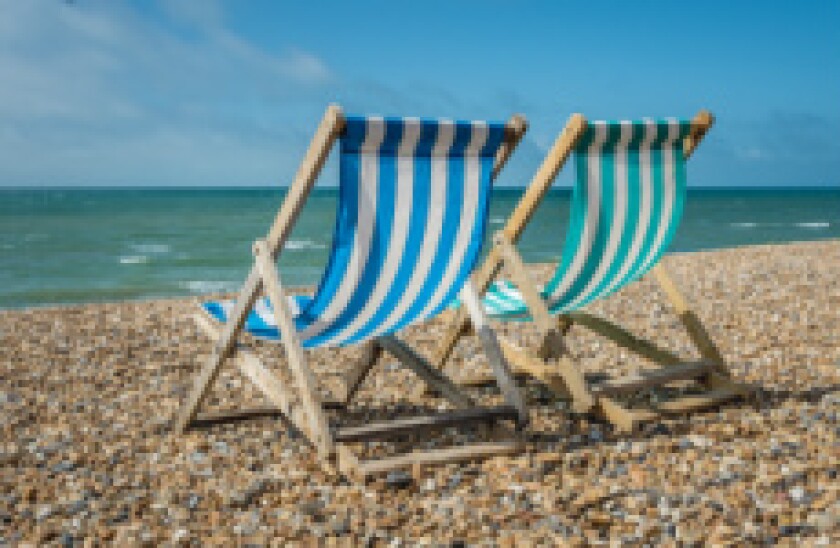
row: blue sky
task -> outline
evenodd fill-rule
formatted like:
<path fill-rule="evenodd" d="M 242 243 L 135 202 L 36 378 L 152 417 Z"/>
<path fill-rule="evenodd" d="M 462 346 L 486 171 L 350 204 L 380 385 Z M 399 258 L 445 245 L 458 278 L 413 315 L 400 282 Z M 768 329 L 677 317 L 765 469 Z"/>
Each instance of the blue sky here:
<path fill-rule="evenodd" d="M 107 185 L 280 185 L 288 182 L 327 103 L 338 102 L 353 113 L 504 119 L 516 111 L 525 114 L 531 123 L 530 133 L 501 179 L 503 184 L 524 184 L 570 113 L 580 111 L 591 119 L 690 116 L 702 107 L 714 111 L 718 122 L 692 162 L 689 178 L 692 185 L 840 185 L 840 1 L 573 2 L 444 1 L 404 2 L 334 2 L 226 1 L 0 0 L 0 186 Z M 324 173 L 323 184 L 335 182 L 334 162 Z M 558 182 L 569 183 L 569 169 Z"/>

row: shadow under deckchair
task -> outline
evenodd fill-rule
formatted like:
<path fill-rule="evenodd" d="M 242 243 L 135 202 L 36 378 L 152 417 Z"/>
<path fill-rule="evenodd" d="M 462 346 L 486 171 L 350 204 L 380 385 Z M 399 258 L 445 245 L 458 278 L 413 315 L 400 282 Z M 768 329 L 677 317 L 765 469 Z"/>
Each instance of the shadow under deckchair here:
<path fill-rule="evenodd" d="M 492 181 L 525 133 L 525 119 L 514 115 L 507 124 L 371 117 L 346 117 L 338 106 L 328 108 L 267 237 L 254 242 L 255 263 L 236 301 L 209 302 L 196 317 L 198 324 L 216 343 L 174 425 L 178 433 L 197 421 L 218 420 L 219 416 L 199 417 L 197 411 L 225 360 L 231 358 L 282 415 L 314 445 L 326 465 L 336 463 L 342 472 L 361 478 L 392 469 L 459 460 L 468 460 L 521 450 L 520 434 L 504 428 L 498 421 L 508 419 L 523 427 L 529 416 L 494 334 L 489 328 L 469 277 L 483 242 Z M 304 349 L 365 344 L 364 358 L 349 371 L 345 398 L 348 402 L 384 350 L 391 354 L 456 407 L 454 412 L 345 427 L 331 423 Z M 507 404 L 491 408 L 477 407 L 471 398 L 393 333 L 434 316 L 457 297 L 472 304 L 470 318 L 482 337 L 488 357 Z M 330 259 L 314 296 L 288 296 L 275 263 L 336 139 L 340 140 L 340 182 L 337 219 Z M 458 425 L 490 423 L 505 439 L 428 451 L 417 451 L 384 459 L 360 460 L 347 445 L 352 442 L 384 439 Z M 236 342 L 243 329 L 258 338 L 282 344 L 295 390 Z M 235 413 L 233 418 L 244 418 L 267 410 Z"/>
<path fill-rule="evenodd" d="M 545 158 L 524 195 L 502 229 L 494 236 L 494 246 L 473 279 L 488 315 L 493 319 L 533 321 L 539 332 L 542 346 L 533 353 L 502 340 L 503 351 L 518 373 L 535 377 L 560 395 L 571 396 L 574 410 L 583 413 L 594 407 L 621 430 L 631 430 L 640 422 L 653 420 L 661 414 L 690 412 L 748 394 L 748 387 L 734 382 L 719 350 L 659 262 L 674 234 L 682 214 L 686 185 L 684 164 L 714 122 L 710 113 L 702 110 L 692 121 L 589 122 L 580 114 L 573 115 Z M 580 309 L 590 302 L 610 295 L 651 270 L 701 355 L 701 360 L 688 362 L 611 322 Z M 569 228 L 563 253 L 552 280 L 542 289 L 533 282 L 515 245 L 532 215 L 567 159 L 574 153 L 577 177 L 574 187 Z M 573 324 L 585 327 L 664 367 L 627 377 L 591 382 L 570 359 L 563 339 Z M 652 387 L 685 380 L 699 381 L 709 390 L 660 403 L 649 409 L 630 409 L 617 398 Z M 464 310 L 458 310 L 434 356 L 434 363 L 441 369 L 468 325 Z M 481 384 L 487 378 L 474 378 L 463 384 Z M 504 272 L 511 281 L 494 281 Z"/>

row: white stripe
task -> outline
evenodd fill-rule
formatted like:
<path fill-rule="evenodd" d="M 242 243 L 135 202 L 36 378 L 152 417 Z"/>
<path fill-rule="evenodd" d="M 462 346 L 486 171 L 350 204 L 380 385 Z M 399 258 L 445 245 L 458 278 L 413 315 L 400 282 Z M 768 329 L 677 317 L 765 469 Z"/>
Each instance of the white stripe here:
<path fill-rule="evenodd" d="M 354 335 L 375 315 L 391 288 L 401 262 L 407 238 L 412 205 L 414 178 L 414 152 L 420 136 L 421 125 L 419 119 L 406 119 L 397 158 L 396 205 L 391 236 L 383 265 L 373 290 L 363 309 L 346 327 L 324 342 L 323 346 L 341 344 Z"/>
<path fill-rule="evenodd" d="M 601 156 L 600 151 L 607 137 L 606 125 L 602 123 L 594 123 L 596 135 L 587 152 L 587 217 L 585 221 L 581 239 L 572 262 L 561 281 L 552 293 L 553 302 L 559 301 L 570 288 L 578 277 L 590 254 L 598 224 L 601 205 L 601 197 L 600 193 L 601 183 L 600 162 Z"/>
<path fill-rule="evenodd" d="M 518 289 L 509 285 L 505 283 L 506 284 L 499 284 L 495 287 L 499 290 L 497 291 L 502 294 L 509 299 L 524 303 L 521 293 Z"/>
<path fill-rule="evenodd" d="M 221 301 L 223 302 L 218 303 L 222 309 L 223 315 L 223 322 L 227 322 L 231 315 L 233 311 L 235 304 L 234 300 Z"/>
<path fill-rule="evenodd" d="M 253 308 L 253 312 L 269 327 L 276 327 L 277 325 L 272 309 L 271 309 L 267 298 L 261 298 L 256 301 Z"/>
<path fill-rule="evenodd" d="M 464 152 L 464 189 L 461 213 L 457 230 L 452 249 L 442 251 L 449 254 L 449 261 L 433 295 L 419 316 L 419 319 L 424 319 L 441 304 L 446 295 L 450 291 L 459 271 L 463 265 L 463 260 L 472 239 L 472 234 L 479 212 L 478 208 L 480 192 L 481 166 L 479 155 L 488 138 L 488 128 L 485 122 L 476 122 L 472 124 L 471 139 Z"/>
<path fill-rule="evenodd" d="M 623 235 L 623 230 L 627 212 L 627 192 L 628 184 L 627 177 L 628 173 L 627 166 L 627 150 L 632 134 L 632 126 L 630 122 L 622 122 L 620 139 L 615 148 L 613 156 L 615 161 L 614 170 L 614 211 L 608 241 L 595 273 L 579 296 L 567 305 L 568 310 L 578 307 L 597 287 L 602 282 L 613 262 Z"/>
<path fill-rule="evenodd" d="M 300 333 L 302 340 L 306 340 L 318 335 L 325 329 L 343 312 L 357 287 L 369 255 L 372 235 L 376 217 L 378 176 L 378 151 L 384 139 L 385 125 L 383 118 L 371 118 L 367 120 L 366 136 L 360 151 L 360 178 L 357 209 L 357 228 L 349 262 L 343 278 L 334 296 L 317 320 Z"/>
<path fill-rule="evenodd" d="M 294 295 L 287 296 L 287 301 L 289 308 L 291 314 L 293 318 L 297 317 L 301 311 L 297 300 Z"/>
<path fill-rule="evenodd" d="M 441 120 L 439 123 L 437 139 L 432 151 L 431 164 L 430 199 L 421 247 L 412 274 L 401 299 L 396 305 L 391 313 L 372 334 L 377 335 L 387 332 L 396 325 L 414 301 L 421 289 L 431 268 L 434 255 L 442 229 L 443 214 L 446 201 L 448 154 L 454 140 L 454 124 L 448 120 Z"/>
<path fill-rule="evenodd" d="M 638 258 L 651 221 L 651 205 L 652 189 L 650 165 L 650 150 L 651 144 L 657 135 L 657 127 L 652 120 L 645 120 L 646 126 L 646 133 L 639 150 L 639 165 L 641 188 L 639 221 L 636 227 L 633 240 L 624 264 L 614 280 L 607 289 L 606 293 L 610 292 L 622 281 Z"/>
<path fill-rule="evenodd" d="M 645 262 L 641 268 L 644 273 L 651 265 L 663 243 L 664 238 L 670 226 L 675 196 L 675 182 L 673 150 L 673 145 L 679 135 L 679 122 L 674 119 L 669 119 L 669 134 L 667 140 L 662 146 L 662 157 L 664 176 L 664 195 L 663 206 L 659 226 L 652 245 Z"/>

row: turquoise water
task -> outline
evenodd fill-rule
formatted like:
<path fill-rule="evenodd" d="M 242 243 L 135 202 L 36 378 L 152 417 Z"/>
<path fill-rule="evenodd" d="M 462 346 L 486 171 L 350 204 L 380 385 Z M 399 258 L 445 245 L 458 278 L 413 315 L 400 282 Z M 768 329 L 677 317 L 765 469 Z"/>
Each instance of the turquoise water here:
<path fill-rule="evenodd" d="M 282 199 L 283 189 L 60 189 L 4 190 L 0 190 L 0 308 L 187 295 L 235 290 L 246 275 L 251 262 L 250 245 L 255 238 L 265 234 Z M 840 189 L 690 190 L 684 219 L 671 250 L 689 251 L 765 243 L 840 238 Z M 327 258 L 337 198 L 335 190 L 316 190 L 308 203 L 280 261 L 283 280 L 287 285 L 316 284 Z M 526 232 L 520 247 L 527 261 L 552 261 L 559 256 L 568 218 L 570 191 L 557 189 L 542 204 Z M 496 190 L 491 207 L 491 229 L 499 228 L 515 204 L 522 190 Z"/>

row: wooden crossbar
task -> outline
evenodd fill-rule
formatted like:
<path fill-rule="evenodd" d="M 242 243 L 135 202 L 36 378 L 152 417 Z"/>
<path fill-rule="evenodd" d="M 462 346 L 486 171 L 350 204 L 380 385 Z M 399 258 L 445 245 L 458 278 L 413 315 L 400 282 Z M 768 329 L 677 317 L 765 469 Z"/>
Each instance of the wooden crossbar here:
<path fill-rule="evenodd" d="M 525 444 L 518 437 L 514 436 L 509 439 L 499 441 L 481 442 L 439 449 L 427 450 L 416 450 L 409 453 L 392 457 L 366 460 L 360 459 L 345 444 L 339 444 L 339 468 L 343 473 L 360 481 L 364 481 L 370 477 L 396 470 L 405 469 L 413 470 L 419 467 L 447 463 L 474 461 L 502 455 L 514 455 L 522 452 Z"/>
<path fill-rule="evenodd" d="M 657 369 L 642 371 L 635 375 L 613 379 L 594 384 L 590 390 L 596 395 L 615 395 L 631 393 L 654 386 L 658 386 L 680 380 L 691 380 L 699 378 L 709 373 L 713 366 L 708 362 L 690 362 L 672 365 Z"/>
<path fill-rule="evenodd" d="M 480 423 L 494 422 L 498 420 L 517 420 L 517 410 L 511 406 L 499 406 L 497 407 L 463 409 L 451 412 L 425 416 L 418 416 L 367 424 L 360 426 L 339 428 L 334 435 L 337 442 L 351 442 L 369 440 L 387 439 L 425 430 L 438 429 Z"/>

